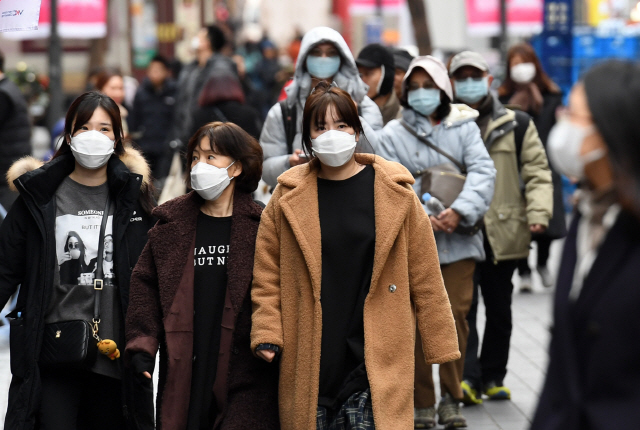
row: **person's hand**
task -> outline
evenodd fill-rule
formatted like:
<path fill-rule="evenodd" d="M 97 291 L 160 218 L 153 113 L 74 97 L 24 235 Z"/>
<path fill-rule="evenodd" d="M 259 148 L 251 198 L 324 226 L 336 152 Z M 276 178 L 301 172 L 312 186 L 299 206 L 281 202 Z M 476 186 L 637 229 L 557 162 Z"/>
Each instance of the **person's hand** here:
<path fill-rule="evenodd" d="M 276 353 L 275 352 L 271 350 L 266 349 L 264 350 L 260 350 L 256 352 L 257 356 L 268 362 L 272 362 L 275 357 Z"/>
<path fill-rule="evenodd" d="M 447 208 L 438 215 L 437 218 L 440 222 L 442 226 L 442 230 L 448 233 L 454 232 L 458 225 L 460 221 L 461 217 L 456 211 L 450 208 Z"/>
<path fill-rule="evenodd" d="M 434 232 L 441 231 L 445 231 L 446 227 L 434 216 L 430 215 L 429 218 L 431 222 L 432 228 Z"/>
<path fill-rule="evenodd" d="M 532 224 L 534 225 L 530 225 L 529 228 L 531 233 L 540 234 L 545 232 L 546 231 L 546 227 L 540 224 Z"/>
<path fill-rule="evenodd" d="M 151 379 L 151 374 L 149 372 L 145 371 L 146 372 L 142 372 L 142 376 L 143 374 L 146 378 Z"/>
<path fill-rule="evenodd" d="M 296 149 L 292 155 L 290 155 L 289 159 L 289 163 L 291 167 L 292 167 L 309 162 L 308 161 L 308 160 L 303 153 L 303 151 L 299 149 Z M 301 156 L 302 153 L 302 158 Z"/>
<path fill-rule="evenodd" d="M 60 258 L 59 265 L 61 265 L 65 262 L 71 260 L 71 257 L 70 252 L 66 252 L 62 254 Z"/>

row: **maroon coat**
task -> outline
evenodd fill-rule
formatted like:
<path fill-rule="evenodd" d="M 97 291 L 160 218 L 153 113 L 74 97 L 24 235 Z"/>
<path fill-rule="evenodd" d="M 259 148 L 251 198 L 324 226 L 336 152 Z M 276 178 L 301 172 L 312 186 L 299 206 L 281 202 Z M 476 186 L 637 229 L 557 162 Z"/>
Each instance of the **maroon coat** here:
<path fill-rule="evenodd" d="M 194 289 L 194 253 L 197 217 L 203 201 L 196 193 L 192 192 L 159 206 L 153 213 L 160 221 L 149 232 L 149 240 L 132 274 L 129 308 L 126 321 L 127 355 L 141 351 L 154 356 L 161 345 L 161 358 L 157 405 L 157 428 L 167 430 L 183 430 L 187 424 L 192 373 Z M 249 194 L 235 192 L 233 206 L 226 301 L 223 313 L 217 376 L 213 389 L 218 408 L 222 412 L 216 419 L 215 430 L 279 429 L 277 388 L 278 384 L 278 367 L 254 357 L 250 349 L 251 309 L 250 293 L 256 237 L 262 209 L 254 202 Z"/>

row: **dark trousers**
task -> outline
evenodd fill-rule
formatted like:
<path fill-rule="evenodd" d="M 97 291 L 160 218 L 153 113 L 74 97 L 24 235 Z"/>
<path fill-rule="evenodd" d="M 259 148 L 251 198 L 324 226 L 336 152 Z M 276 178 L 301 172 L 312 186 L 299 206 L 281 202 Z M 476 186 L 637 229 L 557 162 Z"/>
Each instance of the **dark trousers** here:
<path fill-rule="evenodd" d="M 541 267 L 545 267 L 547 263 L 550 253 L 550 247 L 553 239 L 545 236 L 539 236 L 532 240 L 537 241 L 537 266 Z M 518 273 L 520 276 L 525 275 L 531 275 L 531 270 L 528 264 L 528 259 L 524 258 L 525 259 L 517 260 Z"/>
<path fill-rule="evenodd" d="M 474 276 L 474 293 L 471 308 L 467 316 L 469 329 L 463 379 L 472 383 L 475 388 L 482 390 L 486 383 L 493 381 L 500 385 L 505 377 L 509 353 L 510 340 L 512 329 L 512 316 L 511 309 L 513 286 L 511 281 L 516 265 L 516 260 L 508 260 L 495 263 L 491 260 L 477 264 Z M 486 323 L 480 356 L 478 356 L 479 340 L 476 323 L 479 290 L 481 291 L 486 309 Z"/>
<path fill-rule="evenodd" d="M 42 370 L 41 375 L 41 404 L 38 413 L 38 430 L 102 430 L 125 429 L 126 425 L 123 415 L 122 400 L 122 390 L 120 380 L 82 370 Z"/>

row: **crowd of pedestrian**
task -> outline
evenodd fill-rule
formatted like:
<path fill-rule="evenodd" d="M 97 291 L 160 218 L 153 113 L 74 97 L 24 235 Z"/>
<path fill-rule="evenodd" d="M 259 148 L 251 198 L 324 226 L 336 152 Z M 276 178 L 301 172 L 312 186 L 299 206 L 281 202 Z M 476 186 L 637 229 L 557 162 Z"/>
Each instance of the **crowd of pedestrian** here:
<path fill-rule="evenodd" d="M 564 110 L 560 88 L 548 77 L 532 47 L 522 42 L 509 49 L 505 78 L 498 84 L 482 54 L 464 50 L 443 61 L 378 44 L 367 45 L 355 56 L 339 32 L 319 26 L 296 38 L 289 48 L 294 58 L 291 80 L 285 81 L 276 46 L 266 36 L 235 48 L 225 29 L 208 25 L 192 40 L 195 59 L 175 74 L 175 63 L 159 55 L 151 59 L 146 77 L 132 95 L 129 79 L 116 70 L 95 70 L 88 90 L 70 105 L 49 162 L 30 157 L 27 107 L 17 88 L 3 75 L 4 61 L 0 53 L 0 170 L 9 183 L 0 187 L 0 204 L 8 211 L 0 227 L 0 305 L 19 294 L 9 315 L 12 380 L 4 429 L 353 429 L 466 428 L 462 407 L 517 397 L 505 384 L 512 328 L 513 274 L 518 270 L 521 292 L 532 293 L 528 258 L 533 240 L 537 249 L 536 269 L 545 287 L 555 287 L 554 324 L 547 377 L 532 429 L 626 428 L 638 418 L 639 349 L 630 340 L 640 329 L 634 310 L 640 303 L 636 282 L 640 251 L 640 191 L 637 112 L 640 95 L 640 65 L 615 60 L 592 68 L 572 90 Z M 183 159 L 185 188 L 155 204 L 173 159 L 180 176 L 178 153 Z M 570 228 L 565 225 L 561 174 L 580 186 Z M 548 267 L 550 243 L 567 236 L 556 283 Z M 476 322 L 480 295 L 487 315 L 483 334 L 478 333 Z M 269 186 L 268 204 L 255 199 L 260 180 Z M 433 382 L 433 364 L 439 364 L 439 390 Z M 153 373 L 159 376 L 154 408 Z"/>

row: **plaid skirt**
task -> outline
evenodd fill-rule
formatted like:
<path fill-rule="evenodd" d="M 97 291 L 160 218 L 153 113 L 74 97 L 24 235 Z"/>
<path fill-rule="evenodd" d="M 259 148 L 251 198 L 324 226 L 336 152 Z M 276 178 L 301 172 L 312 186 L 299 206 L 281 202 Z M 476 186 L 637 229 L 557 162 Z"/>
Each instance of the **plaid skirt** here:
<path fill-rule="evenodd" d="M 329 411 L 324 407 L 319 406 L 317 410 L 317 430 L 375 430 L 371 400 L 370 399 L 370 389 L 363 392 L 357 392 L 350 396 L 336 413 Z"/>

